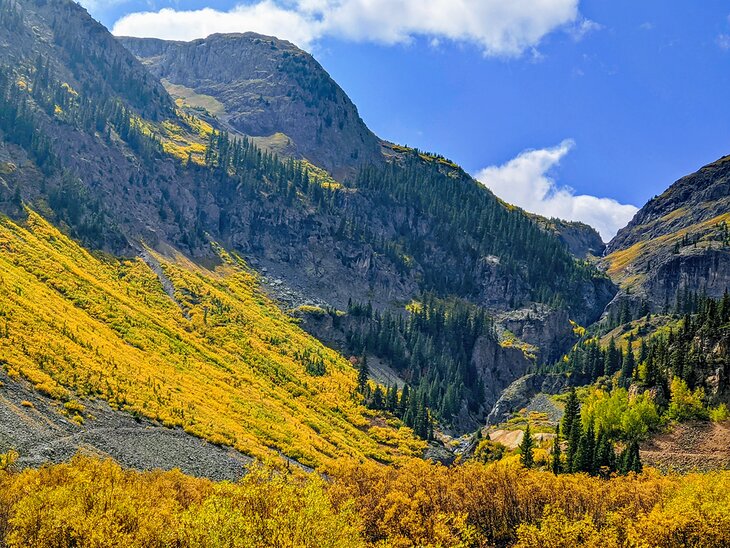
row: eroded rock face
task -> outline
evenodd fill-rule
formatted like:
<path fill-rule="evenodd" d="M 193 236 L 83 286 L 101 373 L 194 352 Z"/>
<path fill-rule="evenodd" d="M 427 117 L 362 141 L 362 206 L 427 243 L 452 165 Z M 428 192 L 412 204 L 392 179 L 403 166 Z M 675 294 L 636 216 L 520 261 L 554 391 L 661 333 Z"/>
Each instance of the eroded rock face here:
<path fill-rule="evenodd" d="M 583 259 L 602 256 L 606 247 L 598 232 L 592 227 L 583 223 L 577 222 L 568 222 L 557 219 L 555 231 L 559 238 L 568 248 L 573 255 L 579 258 Z"/>
<path fill-rule="evenodd" d="M 601 257 L 605 250 L 606 246 L 596 229 L 584 223 L 575 221 L 569 221 L 553 218 L 547 218 L 536 215 L 530 214 L 538 224 L 544 227 L 545 230 L 554 233 L 563 243 L 574 256 L 580 259 L 590 259 Z"/>
<path fill-rule="evenodd" d="M 351 176 L 359 166 L 383 161 L 379 140 L 364 124 L 354 104 L 313 57 L 286 41 L 253 33 L 239 34 L 215 34 L 203 39 L 187 42 L 166 41 L 155 39 L 120 38 L 123 44 L 142 61 L 155 75 L 172 83 L 190 88 L 199 94 L 210 96 L 221 102 L 225 111 L 218 113 L 219 119 L 236 131 L 251 136 L 267 137 L 281 132 L 291 140 L 290 150 L 332 173 L 337 178 Z"/>
<path fill-rule="evenodd" d="M 730 156 L 726 156 L 677 181 L 659 196 L 655 197 L 639 210 L 630 223 L 618 232 L 607 246 L 605 254 L 610 254 L 622 249 L 626 249 L 635 244 L 663 236 L 714 218 L 730 211 Z"/>
<path fill-rule="evenodd" d="M 650 200 L 608 245 L 604 262 L 613 279 L 619 283 L 622 290 L 608 310 L 627 302 L 633 316 L 640 311 L 659 312 L 674 307 L 678 292 L 691 291 L 719 298 L 730 285 L 730 242 L 727 235 L 727 224 L 730 219 L 730 157 L 725 157 L 677 181 L 662 194 Z"/>
<path fill-rule="evenodd" d="M 645 282 L 646 293 L 650 298 L 656 310 L 662 298 L 668 307 L 673 306 L 677 296 L 677 292 L 687 288 L 693 291 L 699 291 L 716 298 L 721 296 L 730 286 L 730 252 L 725 249 L 692 249 L 685 253 L 671 257 L 656 268 L 655 272 Z"/>
<path fill-rule="evenodd" d="M 477 342 L 472 355 L 472 360 L 483 383 L 485 395 L 483 414 L 480 418 L 480 424 L 483 424 L 483 420 L 501 397 L 504 390 L 516 380 L 525 375 L 534 362 L 530 359 L 518 348 L 504 348 L 493 339 L 486 337 L 482 337 Z"/>
<path fill-rule="evenodd" d="M 542 305 L 535 305 L 531 307 L 510 311 L 497 315 L 498 324 L 519 340 L 536 348 L 536 358 L 539 363 L 552 363 L 559 359 L 568 348 L 578 340 L 574 327 L 567 311 L 562 309 L 555 309 Z"/>
<path fill-rule="evenodd" d="M 486 421 L 487 425 L 495 425 L 506 421 L 515 412 L 525 407 L 538 394 L 558 394 L 569 386 L 581 384 L 581 379 L 571 378 L 563 374 L 529 374 L 519 378 L 510 384 L 502 393 L 490 411 Z"/>

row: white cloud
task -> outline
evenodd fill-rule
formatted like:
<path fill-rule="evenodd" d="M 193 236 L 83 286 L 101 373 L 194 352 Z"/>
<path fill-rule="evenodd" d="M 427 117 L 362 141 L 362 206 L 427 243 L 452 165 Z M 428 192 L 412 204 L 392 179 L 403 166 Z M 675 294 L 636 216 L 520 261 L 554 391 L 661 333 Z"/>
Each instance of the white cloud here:
<path fill-rule="evenodd" d="M 573 140 L 565 140 L 556 147 L 523 151 L 515 158 L 500 166 L 490 166 L 477 173 L 475 177 L 502 199 L 531 212 L 545 216 L 583 222 L 595 227 L 606 242 L 635 215 L 638 209 L 632 205 L 621 204 L 615 200 L 588 195 L 577 195 L 570 187 L 558 185 L 552 176 L 551 172 L 574 146 Z"/>
<path fill-rule="evenodd" d="M 264 0 L 254 5 L 240 5 L 227 12 L 206 8 L 188 11 L 180 11 L 170 8 L 165 8 L 157 12 L 139 12 L 126 15 L 116 22 L 112 30 L 113 34 L 121 36 L 153 37 L 187 41 L 208 36 L 214 33 L 229 33 L 250 31 L 286 39 L 304 47 L 308 46 L 321 35 L 321 22 L 310 19 L 304 14 L 281 7 L 271 0 Z"/>
<path fill-rule="evenodd" d="M 716 37 L 716 43 L 719 48 L 725 51 L 730 50 L 730 35 L 726 34 L 721 34 Z"/>
<path fill-rule="evenodd" d="M 586 18 L 582 18 L 576 21 L 572 26 L 568 27 L 568 31 L 572 38 L 577 42 L 582 40 L 588 34 L 602 30 L 604 28 L 601 24 Z"/>
<path fill-rule="evenodd" d="M 588 33 L 595 24 L 587 20 L 579 20 L 578 0 L 281 0 L 256 0 L 225 11 L 209 8 L 187 11 L 167 8 L 154 12 L 139 12 L 124 16 L 114 25 L 113 33 L 119 35 L 142 36 L 184 40 L 204 37 L 217 32 L 235 32 L 254 31 L 290 40 L 302 47 L 310 47 L 319 37 L 332 36 L 354 41 L 393 44 L 407 43 L 417 36 L 438 40 L 444 39 L 476 44 L 489 56 L 517 56 L 537 45 L 544 36 L 556 29 L 578 22 L 578 28 Z"/>

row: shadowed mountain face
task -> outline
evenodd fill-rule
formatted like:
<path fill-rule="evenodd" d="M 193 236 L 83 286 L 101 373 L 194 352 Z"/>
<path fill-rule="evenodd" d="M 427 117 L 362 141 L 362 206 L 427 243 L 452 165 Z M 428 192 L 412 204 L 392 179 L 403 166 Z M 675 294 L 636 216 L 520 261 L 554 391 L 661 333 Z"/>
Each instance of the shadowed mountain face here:
<path fill-rule="evenodd" d="M 709 296 L 720 297 L 730 285 L 730 236 L 728 232 L 730 217 L 730 157 L 725 157 L 677 181 L 662 194 L 650 200 L 607 246 L 607 255 L 604 260 L 610 274 L 623 290 L 617 298 L 616 304 L 626 301 L 633 316 L 641 315 L 641 310 L 657 312 L 674 309 L 679 295 L 689 292 L 705 293 Z"/>
<path fill-rule="evenodd" d="M 172 94 L 182 96 L 189 104 L 206 107 L 227 127 L 242 134 L 271 139 L 284 152 L 307 159 L 330 172 L 338 179 L 351 177 L 359 166 L 383 162 L 380 141 L 364 124 L 354 104 L 313 57 L 286 41 L 251 33 L 222 35 L 218 34 L 190 42 L 178 42 L 153 39 L 123 38 L 118 39 L 165 83 Z M 284 134 L 275 140 L 276 134 Z"/>

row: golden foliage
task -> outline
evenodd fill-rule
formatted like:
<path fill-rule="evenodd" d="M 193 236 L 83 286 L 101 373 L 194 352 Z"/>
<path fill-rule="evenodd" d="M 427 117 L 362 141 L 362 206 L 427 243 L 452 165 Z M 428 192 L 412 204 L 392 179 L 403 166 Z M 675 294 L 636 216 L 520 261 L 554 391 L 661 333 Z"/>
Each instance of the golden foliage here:
<path fill-rule="evenodd" d="M 418 455 L 424 446 L 409 432 L 388 429 L 371 434 L 365 409 L 353 398 L 357 373 L 347 361 L 299 329 L 295 321 L 282 313 L 258 288 L 257 281 L 240 260 L 219 250 L 221 264 L 211 271 L 180 257 L 173 259 L 156 257 L 175 290 L 175 302 L 166 295 L 156 274 L 142 261 L 94 257 L 30 211 L 26 228 L 5 219 L 0 222 L 0 354 L 9 376 L 22 376 L 44 393 L 64 401 L 76 398 L 103 398 L 115 407 L 142 415 L 214 442 L 229 445 L 260 459 L 278 458 L 278 451 L 315 468 L 345 456 L 391 461 L 403 454 Z M 301 356 L 317 356 L 325 363 L 327 373 L 319 378 L 308 375 Z M 73 403 L 65 409 L 81 422 L 82 408 Z"/>
<path fill-rule="evenodd" d="M 549 472 L 524 469 L 514 459 L 487 465 L 473 462 L 452 468 L 416 461 L 397 467 L 385 467 L 372 464 L 355 465 L 343 463 L 334 472 L 335 481 L 331 489 L 333 500 L 339 504 L 353 500 L 362 520 L 362 535 L 372 545 L 399 546 L 484 546 L 511 544 L 519 539 L 523 546 L 554 546 L 539 542 L 554 536 L 554 527 L 564 534 L 585 539 L 573 546 L 600 546 L 587 540 L 599 538 L 595 532 L 611 531 L 617 522 L 623 531 L 636 516 L 648 513 L 673 493 L 684 479 L 662 476 L 653 471 L 606 480 L 581 474 L 556 476 Z M 730 504 L 730 492 L 725 497 Z"/>
<path fill-rule="evenodd" d="M 313 476 L 304 480 L 276 474 L 263 468 L 255 468 L 239 483 L 214 483 L 208 480 L 189 477 L 177 471 L 142 473 L 122 470 L 115 462 L 76 457 L 71 463 L 14 473 L 0 472 L 0 545 L 13 547 L 57 548 L 74 546 L 143 548 L 170 547 L 206 547 L 255 548 L 273 546 L 288 548 L 310 547 L 353 548 L 364 546 L 358 537 L 357 518 L 350 507 L 334 510 L 328 498 L 323 481 Z"/>
<path fill-rule="evenodd" d="M 514 546 L 522 548 L 704 547 L 715 548 L 730 546 L 730 471 L 665 477 L 654 471 L 607 479 L 581 475 L 555 475 L 502 462 L 486 465 L 475 463 L 450 468 L 417 460 L 388 468 L 371 462 L 340 461 L 328 482 L 314 474 L 288 475 L 255 465 L 238 484 L 189 477 L 179 472 L 139 472 L 124 470 L 113 462 L 77 456 L 69 463 L 13 472 L 14 454 L 0 455 L 0 545 L 9 547 L 32 546 L 40 548 L 79 546 L 108 547 L 297 547 L 463 547 Z"/>

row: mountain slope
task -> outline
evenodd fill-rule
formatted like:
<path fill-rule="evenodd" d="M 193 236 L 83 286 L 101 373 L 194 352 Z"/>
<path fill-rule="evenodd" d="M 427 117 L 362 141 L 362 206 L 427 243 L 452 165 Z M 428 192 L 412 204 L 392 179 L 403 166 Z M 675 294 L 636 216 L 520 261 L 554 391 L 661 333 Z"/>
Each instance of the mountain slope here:
<path fill-rule="evenodd" d="M 10 63 L 0 69 L 0 209 L 17 220 L 23 220 L 25 203 L 87 247 L 128 256 L 142 255 L 146 247 L 160 251 L 171 247 L 206 265 L 220 260 L 210 241 L 240 255 L 292 298 L 294 305 L 313 302 L 344 310 L 350 301 L 405 315 L 405 306 L 429 291 L 443 299 L 461 299 L 493 314 L 520 308 L 520 313 L 510 319 L 510 330 L 524 340 L 509 336 L 505 344 L 522 347 L 522 342 L 541 346 L 539 360 L 561 352 L 575 337 L 570 319 L 586 325 L 598 317 L 615 290 L 609 280 L 588 263 L 575 259 L 554 232 L 518 209 L 505 204 L 457 166 L 443 157 L 389 144 L 376 162 L 362 167 L 343 184 L 311 164 L 275 157 L 238 133 L 229 134 L 219 120 L 187 108 L 174 108 L 171 99 L 151 74 L 82 9 L 68 0 L 49 3 L 38 0 L 2 0 L 2 31 Z M 524 366 L 501 370 L 498 359 L 485 352 L 481 364 L 489 373 L 475 393 L 486 396 L 469 404 L 487 414 L 490 404 Z M 437 371 L 432 377 L 446 380 L 433 390 L 435 408 L 461 409 L 459 401 L 443 405 L 446 394 L 474 384 L 467 359 L 456 371 Z M 307 60 L 307 76 L 300 82 L 275 63 L 265 80 L 284 83 L 299 98 L 313 92 L 306 82 L 331 82 L 316 62 Z M 313 95 L 324 112 L 336 112 L 346 99 L 339 92 L 332 96 Z M 320 114 L 298 119 L 303 131 L 317 131 Z M 231 43 L 255 38 L 234 36 Z M 264 55 L 263 68 L 273 61 Z M 224 91 L 226 81 L 214 81 Z M 15 32 L 26 37 L 14 42 Z M 346 147 L 333 150 L 349 154 Z"/>
<path fill-rule="evenodd" d="M 177 42 L 154 39 L 118 38 L 121 42 L 167 85 L 168 90 L 183 97 L 186 102 L 194 106 L 212 107 L 216 116 L 227 128 L 250 136 L 270 138 L 279 133 L 284 135 L 279 140 L 286 140 L 283 151 L 305 158 L 330 172 L 338 179 L 351 177 L 359 166 L 383 162 L 380 142 L 364 124 L 356 108 L 344 92 L 329 76 L 313 57 L 285 41 L 252 33 L 217 35 L 190 42 Z"/>
<path fill-rule="evenodd" d="M 638 317 L 647 311 L 658 312 L 674 309 L 678 299 L 685 292 L 705 293 L 709 296 L 720 297 L 730 285 L 730 240 L 727 224 L 730 219 L 730 157 L 725 157 L 676 182 L 661 195 L 650 200 L 608 245 L 604 261 L 609 273 L 622 289 L 616 304 L 627 302 L 632 317 Z"/>
<path fill-rule="evenodd" d="M 251 456 L 268 459 L 278 452 L 315 467 L 345 455 L 391 460 L 399 455 L 398 442 L 408 454 L 423 447 L 407 433 L 371 426 L 362 408 L 352 400 L 356 373 L 348 362 L 304 333 L 256 288 L 256 280 L 240 260 L 218 248 L 220 263 L 210 270 L 193 264 L 170 250 L 171 260 L 151 253 L 145 261 L 93 257 L 35 214 L 30 212 L 26 228 L 4 219 L 0 225 L 0 310 L 2 314 L 1 361 L 9 376 L 26 378 L 41 392 L 57 399 L 91 398 L 107 400 L 113 407 L 156 420 L 219 444 L 230 445 Z"/>

